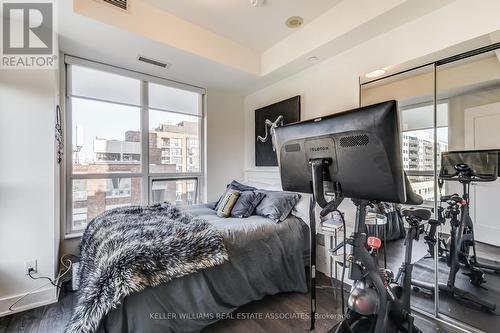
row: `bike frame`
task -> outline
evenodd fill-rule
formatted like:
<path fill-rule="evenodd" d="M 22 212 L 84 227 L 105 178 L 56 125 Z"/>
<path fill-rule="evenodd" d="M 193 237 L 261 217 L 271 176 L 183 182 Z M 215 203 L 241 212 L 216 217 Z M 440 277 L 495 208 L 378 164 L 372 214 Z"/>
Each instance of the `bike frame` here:
<path fill-rule="evenodd" d="M 374 333 L 388 332 L 388 323 L 390 319 L 396 328 L 408 324 L 408 331 L 412 330 L 414 325 L 410 307 L 411 285 L 411 276 L 413 267 L 412 261 L 413 242 L 418 236 L 420 225 L 412 226 L 407 234 L 405 242 L 406 246 L 405 253 L 405 259 L 398 272 L 396 280 L 397 282 L 402 275 L 401 289 L 402 288 L 401 298 L 395 296 L 391 286 L 386 287 L 380 273 L 380 269 L 378 265 L 377 257 L 372 255 L 368 250 L 366 245 L 367 237 L 365 233 L 361 232 L 365 227 L 366 208 L 369 202 L 364 200 L 360 200 L 352 199 L 357 209 L 355 230 L 348 242 L 352 247 L 352 262 L 349 274 L 350 279 L 355 280 L 369 280 L 373 285 L 379 298 L 379 307 L 376 315 Z"/>
<path fill-rule="evenodd" d="M 459 255 L 465 240 L 472 241 L 473 253 L 473 258 L 470 260 L 467 253 L 467 261 L 464 265 L 469 268 L 476 267 L 485 267 L 478 263 L 476 257 L 475 243 L 473 237 L 473 226 L 470 214 L 469 192 L 471 180 L 467 173 L 458 173 L 458 180 L 463 186 L 463 194 L 462 196 L 463 202 L 460 208 L 460 220 L 456 219 L 456 215 L 453 215 L 450 222 L 451 226 L 451 239 L 448 262 L 450 270 L 446 284 L 438 283 L 438 289 L 443 292 L 450 294 L 458 298 L 467 300 L 491 311 L 496 310 L 496 304 L 475 295 L 465 290 L 455 287 L 456 277 L 461 265 Z M 435 292 L 435 285 L 424 281 L 412 280 L 413 285 L 419 287 Z M 469 228 L 468 238 L 464 239 L 464 232 L 465 228 Z"/>

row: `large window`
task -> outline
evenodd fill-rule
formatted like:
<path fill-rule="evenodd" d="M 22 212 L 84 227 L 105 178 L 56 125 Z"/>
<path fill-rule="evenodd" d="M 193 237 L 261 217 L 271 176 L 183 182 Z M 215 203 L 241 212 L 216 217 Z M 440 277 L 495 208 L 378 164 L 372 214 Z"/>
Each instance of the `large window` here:
<path fill-rule="evenodd" d="M 202 89 L 180 84 L 66 56 L 67 80 L 67 98 L 66 102 L 68 137 L 67 157 L 71 157 L 67 164 L 67 235 L 81 232 L 92 218 L 106 210 L 131 205 L 145 204 L 161 201 L 170 201 L 177 204 L 190 204 L 198 202 L 202 172 L 201 158 L 202 132 Z"/>
<path fill-rule="evenodd" d="M 403 107 L 401 113 L 401 117 L 403 133 L 402 142 L 403 166 L 408 176 L 414 191 L 423 197 L 425 201 L 434 201 L 434 195 L 434 105 L 425 104 L 423 105 Z M 448 149 L 448 103 L 442 102 L 437 104 L 437 156 L 441 155 L 440 153 Z M 437 161 L 439 171 L 440 163 L 439 158 Z"/>
<path fill-rule="evenodd" d="M 200 167 L 199 150 L 196 150 L 196 157 L 192 159 L 193 145 L 193 140 L 199 141 L 200 118 L 196 116 L 180 114 L 166 111 L 149 110 L 149 133 L 150 137 L 149 156 L 149 165 L 152 173 L 175 173 L 200 172 Z"/>
<path fill-rule="evenodd" d="M 197 179 L 183 179 L 179 180 L 154 180 L 152 184 L 152 202 L 154 203 L 167 201 L 175 203 L 179 205 L 189 204 L 193 204 L 197 202 Z"/>

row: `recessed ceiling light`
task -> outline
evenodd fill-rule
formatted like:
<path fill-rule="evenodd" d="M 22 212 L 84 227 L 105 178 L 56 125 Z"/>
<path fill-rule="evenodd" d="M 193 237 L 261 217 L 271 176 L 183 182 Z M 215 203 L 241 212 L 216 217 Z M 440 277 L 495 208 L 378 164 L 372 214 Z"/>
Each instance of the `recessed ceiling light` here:
<path fill-rule="evenodd" d="M 288 28 L 292 28 L 292 29 L 300 27 L 303 23 L 303 18 L 299 16 L 292 16 L 287 19 L 285 23 Z"/>
<path fill-rule="evenodd" d="M 251 5 L 254 7 L 259 7 L 263 5 L 265 0 L 249 0 Z"/>
<path fill-rule="evenodd" d="M 368 78 L 375 78 L 383 75 L 387 72 L 386 71 L 382 69 L 379 69 L 372 72 L 366 74 L 365 77 Z"/>
<path fill-rule="evenodd" d="M 318 61 L 319 59 L 320 58 L 316 56 L 312 56 L 308 58 L 308 61 Z"/>

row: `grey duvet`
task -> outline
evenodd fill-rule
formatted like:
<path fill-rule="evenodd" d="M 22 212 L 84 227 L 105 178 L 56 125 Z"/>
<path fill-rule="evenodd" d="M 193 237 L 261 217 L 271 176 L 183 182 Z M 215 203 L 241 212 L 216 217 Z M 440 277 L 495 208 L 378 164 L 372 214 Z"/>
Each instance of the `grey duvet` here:
<path fill-rule="evenodd" d="M 194 273 L 125 297 L 117 308 L 110 311 L 100 323 L 97 332 L 121 333 L 123 332 L 176 333 L 199 332 L 205 327 L 223 318 L 240 306 L 267 296 L 283 292 L 307 292 L 304 264 L 308 259 L 308 227 L 304 222 L 292 215 L 278 225 L 265 217 L 253 216 L 244 219 L 234 218 L 221 219 L 207 205 L 198 205 L 185 208 L 188 212 L 203 218 L 216 227 L 223 235 L 229 255 L 229 262 Z"/>

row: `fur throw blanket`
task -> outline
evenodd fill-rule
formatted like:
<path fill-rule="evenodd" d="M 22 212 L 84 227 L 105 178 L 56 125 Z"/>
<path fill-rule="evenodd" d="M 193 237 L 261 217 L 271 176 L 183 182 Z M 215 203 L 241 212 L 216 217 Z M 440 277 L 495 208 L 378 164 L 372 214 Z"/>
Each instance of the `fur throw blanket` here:
<path fill-rule="evenodd" d="M 77 302 L 70 321 L 66 328 L 67 333 L 90 333 L 96 330 L 101 320 L 109 311 L 117 306 L 125 296 L 194 272 L 221 264 L 229 258 L 221 235 L 214 227 L 204 220 L 186 213 L 168 203 L 149 206 L 136 206 L 113 209 L 102 214 L 91 221 L 84 232 L 81 243 L 81 254 L 79 271 L 80 285 Z"/>

